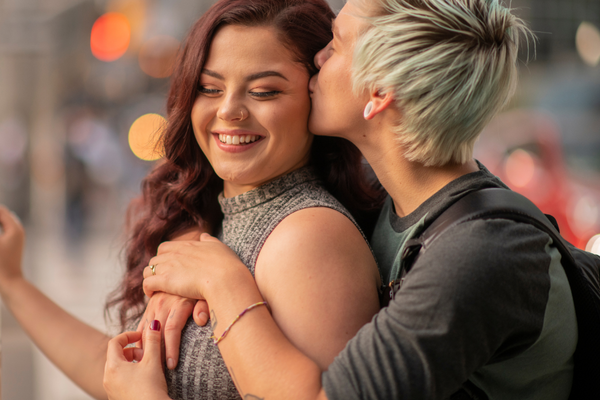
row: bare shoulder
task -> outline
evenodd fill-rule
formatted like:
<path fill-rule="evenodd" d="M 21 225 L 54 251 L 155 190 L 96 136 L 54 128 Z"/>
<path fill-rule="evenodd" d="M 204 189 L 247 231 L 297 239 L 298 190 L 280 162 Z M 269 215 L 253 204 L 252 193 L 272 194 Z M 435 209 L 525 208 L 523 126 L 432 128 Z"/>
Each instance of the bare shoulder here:
<path fill-rule="evenodd" d="M 284 219 L 271 234 L 269 239 L 277 240 L 291 236 L 304 237 L 309 241 L 314 235 L 323 236 L 322 239 L 337 234 L 342 234 L 347 235 L 349 239 L 359 240 L 366 243 L 362 235 L 356 226 L 347 216 L 336 210 L 328 207 L 310 207 L 294 212 Z"/>
<path fill-rule="evenodd" d="M 289 340 L 301 351 L 315 361 L 322 369 L 326 369 L 333 359 L 364 324 L 368 322 L 379 309 L 377 290 L 379 275 L 374 258 L 367 243 L 358 229 L 350 219 L 336 210 L 325 208 L 307 208 L 292 214 L 282 221 L 269 236 L 260 252 L 256 265 L 255 278 L 262 295 L 269 303 L 274 320 Z"/>
<path fill-rule="evenodd" d="M 275 248 L 289 252 L 294 252 L 293 257 L 312 258 L 316 252 L 340 253 L 353 252 L 366 252 L 370 257 L 370 251 L 367 243 L 357 227 L 348 217 L 336 210 L 325 207 L 313 207 L 297 211 L 285 218 L 274 230 L 268 238 L 262 252 L 271 253 Z"/>
<path fill-rule="evenodd" d="M 348 217 L 336 210 L 325 207 L 312 207 L 295 212 L 284 219 L 274 230 L 265 242 L 258 259 L 256 273 L 258 282 L 267 274 L 283 278 L 299 274 L 309 274 L 316 277 L 326 275 L 333 277 L 339 275 L 358 274 L 376 281 L 379 276 L 374 258 L 366 241 L 357 227 Z"/>

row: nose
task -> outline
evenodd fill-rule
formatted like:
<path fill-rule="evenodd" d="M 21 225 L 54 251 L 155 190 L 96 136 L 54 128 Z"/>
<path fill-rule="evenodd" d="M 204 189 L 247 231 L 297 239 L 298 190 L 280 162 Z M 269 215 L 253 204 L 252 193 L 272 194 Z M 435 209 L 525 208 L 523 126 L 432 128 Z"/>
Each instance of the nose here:
<path fill-rule="evenodd" d="M 217 112 L 217 117 L 224 121 L 243 121 L 248 117 L 249 113 L 242 101 L 239 101 L 232 95 L 225 97 L 221 103 Z"/>
<path fill-rule="evenodd" d="M 315 55 L 314 62 L 316 68 L 320 70 L 325 62 L 328 58 L 328 54 L 329 54 L 328 50 L 331 45 L 331 41 L 327 46 L 322 49 Z"/>

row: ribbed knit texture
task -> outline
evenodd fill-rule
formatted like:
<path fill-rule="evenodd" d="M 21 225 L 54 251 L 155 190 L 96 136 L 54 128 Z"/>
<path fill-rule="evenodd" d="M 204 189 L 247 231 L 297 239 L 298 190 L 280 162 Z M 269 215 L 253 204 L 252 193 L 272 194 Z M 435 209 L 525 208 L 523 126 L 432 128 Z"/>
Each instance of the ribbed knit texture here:
<path fill-rule="evenodd" d="M 257 258 L 267 238 L 279 223 L 286 217 L 296 211 L 312 207 L 327 207 L 341 212 L 354 222 L 347 210 L 330 194 L 320 186 L 318 179 L 309 167 L 304 167 L 241 195 L 231 198 L 225 198 L 221 193 L 219 200 L 224 216 L 221 233 L 217 236 L 237 254 L 253 275 Z M 210 322 L 204 327 L 198 327 L 190 317 L 182 333 L 179 362 L 175 371 L 165 370 L 170 397 L 175 400 L 192 400 L 241 399 L 227 370 L 217 346 L 211 341 L 212 331 Z M 231 321 L 219 321 L 221 325 Z"/>

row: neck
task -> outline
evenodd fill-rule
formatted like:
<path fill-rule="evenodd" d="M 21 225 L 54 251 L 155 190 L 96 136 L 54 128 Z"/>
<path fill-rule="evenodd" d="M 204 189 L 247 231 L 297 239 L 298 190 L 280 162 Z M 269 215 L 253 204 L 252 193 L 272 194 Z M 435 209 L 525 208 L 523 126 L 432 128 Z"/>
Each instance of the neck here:
<path fill-rule="evenodd" d="M 357 144 L 357 146 L 370 164 L 381 183 L 393 200 L 396 212 L 399 217 L 403 217 L 413 212 L 424 202 L 449 183 L 462 176 L 479 170 L 477 163 L 473 160 L 463 164 L 452 164 L 440 167 L 426 167 L 422 164 L 406 160 L 403 154 L 403 149 L 399 146 L 390 146 L 390 143 L 394 143 L 394 135 L 390 130 L 387 134 L 381 132 L 371 132 L 365 136 L 373 139 Z M 392 140 L 380 140 L 387 137 Z"/>

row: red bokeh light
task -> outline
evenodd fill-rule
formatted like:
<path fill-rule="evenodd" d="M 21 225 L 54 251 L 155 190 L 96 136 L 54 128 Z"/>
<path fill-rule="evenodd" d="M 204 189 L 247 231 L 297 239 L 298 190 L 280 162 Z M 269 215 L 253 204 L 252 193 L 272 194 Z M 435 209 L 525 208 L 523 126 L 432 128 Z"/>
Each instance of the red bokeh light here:
<path fill-rule="evenodd" d="M 131 28 L 128 20 L 123 14 L 112 12 L 103 15 L 98 18 L 92 27 L 90 43 L 92 54 L 100 60 L 109 62 L 120 58 L 127 50 L 129 46 L 131 37 Z"/>

